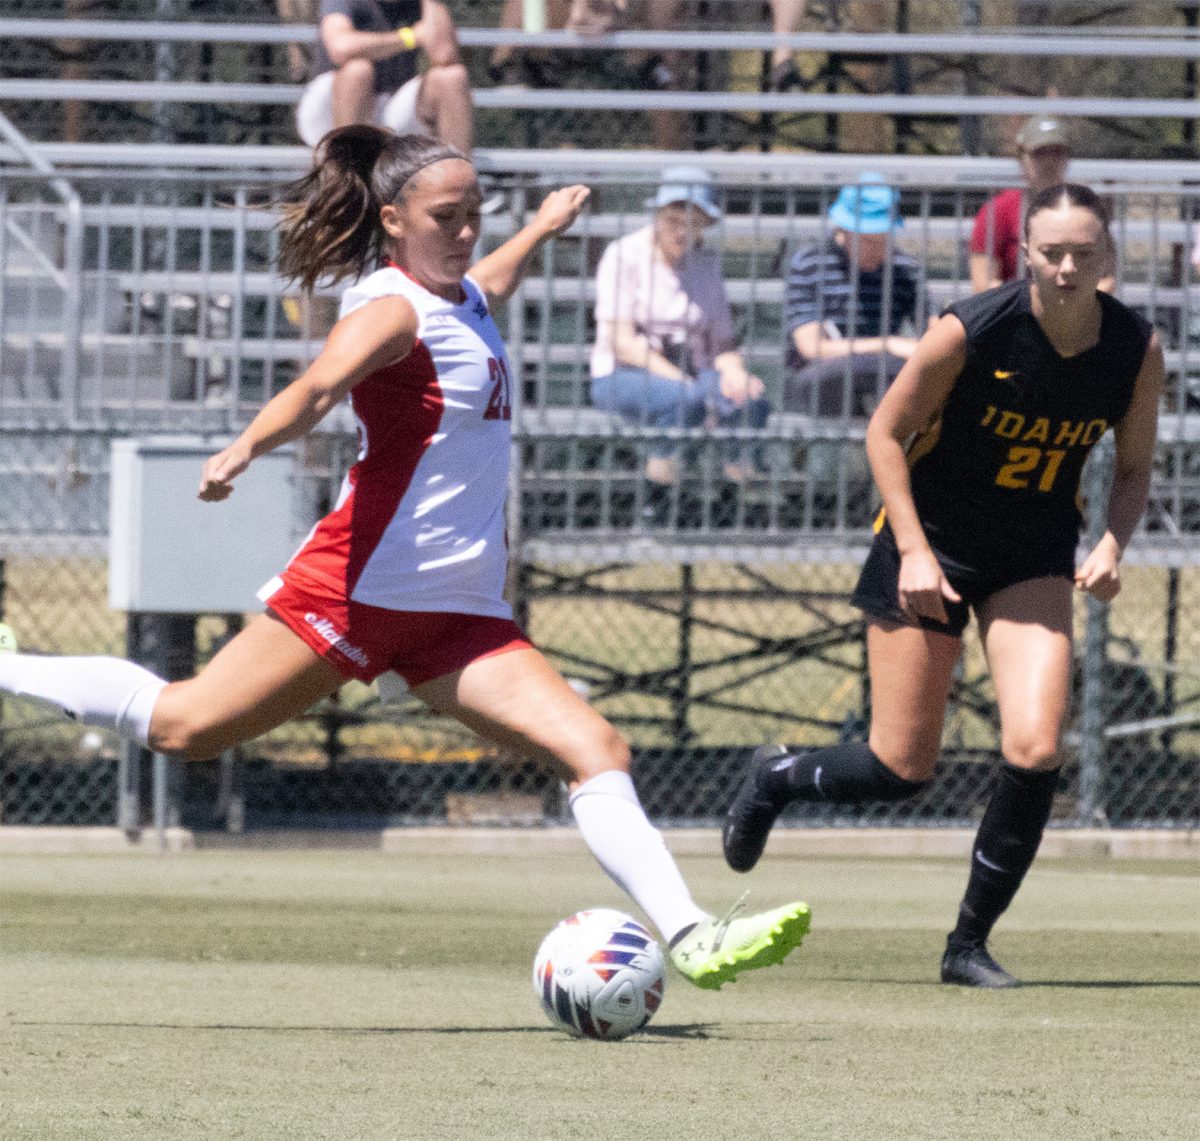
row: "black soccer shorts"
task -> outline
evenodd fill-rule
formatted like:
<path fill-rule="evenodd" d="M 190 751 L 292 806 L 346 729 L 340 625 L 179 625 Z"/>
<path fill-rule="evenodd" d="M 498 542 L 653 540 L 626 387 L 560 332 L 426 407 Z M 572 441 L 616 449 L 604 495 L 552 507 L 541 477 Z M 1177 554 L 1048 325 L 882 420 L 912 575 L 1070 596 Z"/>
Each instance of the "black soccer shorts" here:
<path fill-rule="evenodd" d="M 946 624 L 930 618 L 913 619 L 900 608 L 898 593 L 900 555 L 890 526 L 886 522 L 877 533 L 850 601 L 870 616 L 903 625 L 918 625 L 925 629 L 960 636 L 968 623 L 971 609 L 976 611 L 989 596 L 1016 583 L 1043 577 L 1064 577 L 1073 581 L 1075 566 L 1074 550 L 1046 548 L 1038 550 L 982 555 L 969 562 L 948 555 L 938 547 L 936 529 L 927 525 L 926 530 L 933 552 L 950 584 L 962 597 L 962 602 L 944 601 L 948 617 Z"/>

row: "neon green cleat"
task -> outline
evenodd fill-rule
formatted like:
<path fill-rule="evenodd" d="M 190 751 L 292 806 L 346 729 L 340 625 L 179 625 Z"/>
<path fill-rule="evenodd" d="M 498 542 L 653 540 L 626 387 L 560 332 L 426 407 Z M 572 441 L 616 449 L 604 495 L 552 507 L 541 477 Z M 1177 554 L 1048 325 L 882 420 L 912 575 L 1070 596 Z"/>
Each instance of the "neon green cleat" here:
<path fill-rule="evenodd" d="M 14 633 L 10 627 L 0 622 L 0 653 L 16 653 L 18 648 L 16 637 Z"/>
<path fill-rule="evenodd" d="M 704 989 L 718 989 L 726 982 L 734 981 L 740 973 L 782 962 L 792 950 L 800 944 L 810 927 L 810 910 L 804 902 L 797 902 L 740 919 L 735 917 L 744 905 L 745 895 L 723 919 L 713 917 L 700 923 L 670 950 L 670 956 L 677 969 L 695 985 Z"/>

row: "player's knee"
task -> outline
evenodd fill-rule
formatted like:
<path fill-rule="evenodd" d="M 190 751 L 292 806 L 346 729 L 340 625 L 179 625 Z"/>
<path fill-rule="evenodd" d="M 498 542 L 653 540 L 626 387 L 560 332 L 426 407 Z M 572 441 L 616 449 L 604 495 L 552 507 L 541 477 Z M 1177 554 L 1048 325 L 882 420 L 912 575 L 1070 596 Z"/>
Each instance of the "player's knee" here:
<path fill-rule="evenodd" d="M 607 771 L 629 772 L 631 764 L 631 752 L 628 742 L 616 728 L 606 723 L 603 729 L 589 734 L 586 740 L 579 741 L 572 749 L 568 764 L 574 780 L 586 781 Z"/>
<path fill-rule="evenodd" d="M 1060 763 L 1058 734 L 1050 732 L 1006 733 L 1002 740 L 1002 753 L 1005 760 L 1011 765 L 1019 769 L 1044 771 L 1058 768 Z"/>
<path fill-rule="evenodd" d="M 903 781 L 924 784 L 932 779 L 940 749 L 940 740 L 926 740 L 919 738 L 907 740 L 878 741 L 872 736 L 870 743 L 871 750 L 884 766 Z"/>
<path fill-rule="evenodd" d="M 220 733 L 209 723 L 185 709 L 156 709 L 150 727 L 148 746 L 154 751 L 186 761 L 198 761 L 209 760 L 221 754 L 228 746 L 221 740 Z"/>

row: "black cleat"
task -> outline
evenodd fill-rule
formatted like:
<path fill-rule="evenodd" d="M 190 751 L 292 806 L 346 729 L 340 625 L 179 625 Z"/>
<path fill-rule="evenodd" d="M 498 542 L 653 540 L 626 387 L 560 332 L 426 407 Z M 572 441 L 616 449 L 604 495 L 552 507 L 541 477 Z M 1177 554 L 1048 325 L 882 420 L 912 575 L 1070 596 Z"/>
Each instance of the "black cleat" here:
<path fill-rule="evenodd" d="M 1020 986 L 1018 980 L 997 963 L 988 952 L 985 943 L 963 945 L 948 944 L 941 963 L 941 981 L 945 983 L 988 989 L 1005 989 Z"/>
<path fill-rule="evenodd" d="M 751 757 L 746 776 L 725 817 L 722 834 L 723 851 L 727 864 L 736 872 L 748 872 L 755 866 L 763 852 L 771 829 L 783 806 L 778 805 L 761 790 L 761 776 L 771 766 L 789 755 L 787 749 L 779 745 L 766 745 L 755 749 Z"/>

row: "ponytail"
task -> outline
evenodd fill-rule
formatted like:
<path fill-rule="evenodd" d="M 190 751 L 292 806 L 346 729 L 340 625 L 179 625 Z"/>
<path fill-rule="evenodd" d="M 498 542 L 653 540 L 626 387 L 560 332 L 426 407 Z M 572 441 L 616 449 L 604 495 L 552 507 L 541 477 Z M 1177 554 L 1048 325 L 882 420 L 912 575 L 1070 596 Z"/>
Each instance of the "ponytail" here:
<path fill-rule="evenodd" d="M 446 159 L 467 159 L 458 149 L 423 135 L 398 136 L 387 129 L 369 125 L 354 125 L 333 130 L 324 136 L 315 149 L 313 170 L 285 187 L 281 241 L 276 265 L 283 275 L 311 292 L 322 279 L 334 284 L 346 278 L 358 278 L 380 261 L 387 235 L 380 221 L 380 209 L 401 199 L 406 184 L 424 167 Z"/>

